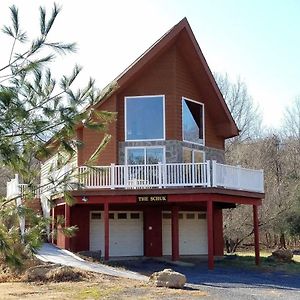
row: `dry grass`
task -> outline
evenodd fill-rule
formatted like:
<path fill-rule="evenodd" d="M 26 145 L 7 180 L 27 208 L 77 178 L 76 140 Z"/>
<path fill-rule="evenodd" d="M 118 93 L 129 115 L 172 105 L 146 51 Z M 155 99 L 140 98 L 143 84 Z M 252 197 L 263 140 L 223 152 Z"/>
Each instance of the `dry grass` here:
<path fill-rule="evenodd" d="M 27 283 L 23 282 L 3 283 L 0 284 L 0 299 L 29 299 L 33 300 L 42 299 L 70 299 L 74 300 L 93 299 L 135 299 L 139 300 L 154 299 L 172 299 L 177 300 L 199 299 L 206 296 L 207 294 L 198 290 L 179 290 L 163 288 L 157 288 L 150 286 L 146 283 L 130 280 L 99 275 L 91 280 L 78 282 L 42 283 Z"/>
<path fill-rule="evenodd" d="M 296 273 L 300 273 L 300 255 L 294 255 L 292 263 L 277 262 L 271 261 L 267 258 L 271 255 L 271 252 L 265 251 L 260 251 L 261 262 L 260 266 L 256 266 L 254 262 L 254 257 L 255 255 L 253 251 L 243 251 L 241 252 L 237 252 L 235 257 L 232 259 L 221 261 L 221 265 L 225 267 L 227 266 L 247 269 L 257 269 L 270 272 L 275 272 Z"/>
<path fill-rule="evenodd" d="M 37 265 L 33 266 L 24 273 L 17 275 L 17 279 L 11 274 L 5 278 L 7 282 L 0 283 L 0 299 L 29 299 L 33 300 L 42 299 L 66 299 L 70 300 L 97 299 L 135 299 L 139 300 L 154 299 L 175 299 L 173 300 L 198 299 L 207 295 L 203 291 L 187 289 L 181 290 L 154 287 L 145 282 L 119 278 L 88 272 L 72 268 L 45 264 L 47 265 Z"/>

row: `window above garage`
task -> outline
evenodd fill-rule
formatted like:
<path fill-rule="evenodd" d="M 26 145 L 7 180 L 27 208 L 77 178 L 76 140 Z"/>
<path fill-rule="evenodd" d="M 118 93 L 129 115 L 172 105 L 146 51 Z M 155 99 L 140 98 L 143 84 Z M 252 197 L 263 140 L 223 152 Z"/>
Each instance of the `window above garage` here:
<path fill-rule="evenodd" d="M 154 96 L 143 96 L 125 97 L 125 140 L 128 141 L 161 140 L 165 140 L 165 97 L 162 95 L 156 95 Z"/>
<path fill-rule="evenodd" d="M 204 145 L 204 104 L 182 97 L 182 133 L 184 141 L 189 142 L 196 144 Z"/>

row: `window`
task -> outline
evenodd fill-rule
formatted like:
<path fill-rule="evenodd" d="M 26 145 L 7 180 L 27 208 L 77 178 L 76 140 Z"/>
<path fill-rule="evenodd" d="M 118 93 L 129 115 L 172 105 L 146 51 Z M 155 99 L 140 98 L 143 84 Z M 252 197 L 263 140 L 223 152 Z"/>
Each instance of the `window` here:
<path fill-rule="evenodd" d="M 204 152 L 202 151 L 197 150 L 184 147 L 183 148 L 183 162 L 186 163 L 200 163 L 204 162 Z"/>
<path fill-rule="evenodd" d="M 162 147 L 130 147 L 126 148 L 127 153 L 127 157 L 126 161 L 128 165 L 149 164 L 158 164 L 159 162 L 163 163 L 165 161 L 164 156 L 164 148 Z"/>
<path fill-rule="evenodd" d="M 204 213 L 199 213 L 198 215 L 198 219 L 206 219 L 206 214 Z"/>
<path fill-rule="evenodd" d="M 91 213 L 91 219 L 94 219 L 92 220 L 97 219 L 101 219 L 101 213 Z"/>
<path fill-rule="evenodd" d="M 183 140 L 185 141 L 194 143 L 204 145 L 204 105 L 200 103 L 190 100 L 183 98 L 182 103 L 182 120 Z"/>
<path fill-rule="evenodd" d="M 149 140 L 161 140 L 165 139 L 165 131 L 164 100 L 164 96 L 157 95 L 159 96 L 147 96 L 125 97 L 125 137 L 126 141 Z"/>
<path fill-rule="evenodd" d="M 118 213 L 118 219 L 127 219 L 127 213 Z"/>
<path fill-rule="evenodd" d="M 130 213 L 130 218 L 133 219 L 139 219 L 140 218 L 140 214 L 138 213 Z"/>
<path fill-rule="evenodd" d="M 171 219 L 171 213 L 163 213 L 162 215 L 163 219 Z"/>
<path fill-rule="evenodd" d="M 186 215 L 186 219 L 195 219 L 195 214 L 193 213 L 187 213 Z"/>

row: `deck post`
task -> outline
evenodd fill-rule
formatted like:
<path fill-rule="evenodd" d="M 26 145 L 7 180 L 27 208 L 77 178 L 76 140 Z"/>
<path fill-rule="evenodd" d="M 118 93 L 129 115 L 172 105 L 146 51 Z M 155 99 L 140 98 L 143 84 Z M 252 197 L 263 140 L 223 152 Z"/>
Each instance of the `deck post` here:
<path fill-rule="evenodd" d="M 52 207 L 52 213 L 51 220 L 52 218 L 51 231 L 52 231 L 51 234 L 51 243 L 54 244 L 55 240 L 55 234 L 54 236 L 55 226 L 55 207 Z"/>
<path fill-rule="evenodd" d="M 104 204 L 104 237 L 105 241 L 104 254 L 104 258 L 105 260 L 109 260 L 109 205 L 106 201 Z"/>
<path fill-rule="evenodd" d="M 70 221 L 70 207 L 66 202 L 65 205 L 65 227 L 70 227 L 71 222 Z M 70 250 L 70 239 L 69 237 L 65 237 L 65 249 Z"/>
<path fill-rule="evenodd" d="M 158 162 L 158 176 L 159 188 L 162 188 L 162 184 L 163 180 L 162 175 L 163 175 L 162 170 L 162 163 L 160 162 Z"/>
<path fill-rule="evenodd" d="M 213 270 L 214 266 L 214 250 L 213 231 L 213 202 L 214 201 L 211 200 L 207 201 L 207 225 L 208 243 L 208 268 L 209 270 Z"/>
<path fill-rule="evenodd" d="M 171 229 L 172 233 L 172 260 L 175 261 L 179 260 L 179 219 L 178 215 L 179 216 L 178 212 L 179 210 L 177 206 L 173 206 L 171 210 L 171 221 L 172 225 Z"/>
<path fill-rule="evenodd" d="M 255 253 L 255 261 L 256 265 L 259 265 L 260 263 L 260 257 L 259 240 L 259 232 L 258 215 L 258 206 L 254 204 L 253 207 L 253 219 L 254 231 L 254 235 Z"/>
<path fill-rule="evenodd" d="M 111 176 L 111 181 L 110 183 L 111 189 L 115 189 L 115 183 L 116 185 L 115 180 L 115 164 L 113 163 L 111 163 L 110 168 L 111 174 L 110 172 Z"/>

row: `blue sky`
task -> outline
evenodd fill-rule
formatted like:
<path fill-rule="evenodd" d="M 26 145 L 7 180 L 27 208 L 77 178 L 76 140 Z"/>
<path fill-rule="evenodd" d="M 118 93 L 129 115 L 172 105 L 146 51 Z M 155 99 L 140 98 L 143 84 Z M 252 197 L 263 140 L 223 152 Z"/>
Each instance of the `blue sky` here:
<path fill-rule="evenodd" d="M 115 77 L 156 40 L 184 17 L 187 17 L 195 35 L 210 67 L 213 72 L 227 73 L 233 81 L 239 76 L 246 82 L 249 92 L 260 107 L 263 114 L 263 121 L 265 125 L 279 127 L 284 108 L 291 103 L 296 96 L 300 94 L 300 1 L 292 0 L 276 1 L 206 0 L 188 0 L 182 1 L 160 0 L 94 1 L 90 0 L 80 1 L 63 0 L 55 1 L 63 6 L 63 10 L 53 30 L 52 38 L 65 41 L 78 41 L 79 48 L 78 53 L 59 62 L 55 67 L 57 73 L 67 73 L 76 61 L 84 67 L 83 77 L 91 76 L 95 78 L 99 87 L 103 87 Z M 21 22 L 34 34 L 34 29 L 38 28 L 38 5 L 51 7 L 52 1 L 46 0 L 35 1 L 31 0 L 0 0 L 0 25 L 6 24 L 9 19 L 8 7 L 14 3 L 20 8 Z M 0 65 L 5 60 L 10 48 L 10 41 L 4 40 L 1 36 L 1 50 Z"/>

